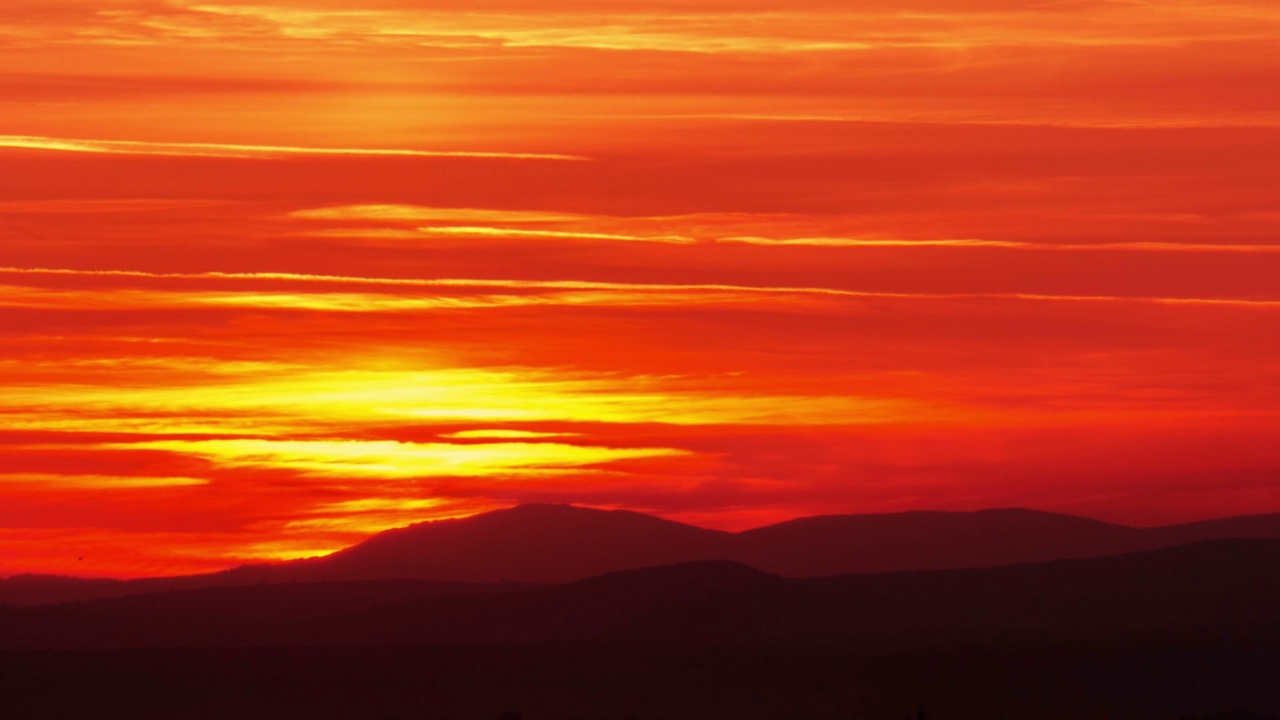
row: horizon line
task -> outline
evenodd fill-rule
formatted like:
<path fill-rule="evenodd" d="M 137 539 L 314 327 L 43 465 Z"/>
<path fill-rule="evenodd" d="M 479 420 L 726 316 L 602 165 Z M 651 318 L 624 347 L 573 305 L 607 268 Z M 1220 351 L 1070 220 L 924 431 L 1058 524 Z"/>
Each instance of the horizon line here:
<path fill-rule="evenodd" d="M 1014 511 L 1079 519 L 1110 526 L 1141 531 L 1236 519 L 1262 517 L 1280 514 L 1280 510 L 1266 512 L 1219 516 L 1187 521 L 1154 525 L 1130 525 L 1077 514 L 1018 506 L 988 507 L 971 510 L 920 509 L 885 512 L 845 513 L 830 513 L 798 516 L 736 531 L 714 529 L 679 520 L 674 520 L 655 513 L 616 507 L 554 502 L 522 502 L 499 508 L 466 514 L 419 521 L 373 533 L 353 544 L 325 554 L 284 560 L 247 562 L 204 573 L 169 575 L 109 576 L 83 576 L 52 573 L 26 572 L 0 576 L 0 582 L 23 578 L 54 578 L 87 581 L 108 581 L 125 582 L 154 579 L 205 577 L 245 568 L 281 566 L 329 557 L 362 544 L 374 537 L 434 523 L 464 520 L 531 507 L 561 508 L 593 512 L 634 514 L 713 533 L 737 535 L 795 522 L 823 518 L 856 517 L 880 517 L 918 514 L 973 515 L 981 513 Z"/>

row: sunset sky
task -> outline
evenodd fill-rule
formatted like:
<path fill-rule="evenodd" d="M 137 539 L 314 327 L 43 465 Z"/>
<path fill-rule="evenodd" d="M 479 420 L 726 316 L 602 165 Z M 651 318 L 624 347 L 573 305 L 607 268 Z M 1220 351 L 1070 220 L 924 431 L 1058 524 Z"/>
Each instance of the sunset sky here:
<path fill-rule="evenodd" d="M 1145 525 L 1280 509 L 1280 7 L 1274 0 L 893 0 L 255 0 L 4 0 L 0 5 L 0 576 L 24 572 L 119 576 L 188 573 L 331 552 L 389 527 L 537 501 L 632 509 L 713 528 L 741 529 L 802 515 L 1022 506 Z"/>

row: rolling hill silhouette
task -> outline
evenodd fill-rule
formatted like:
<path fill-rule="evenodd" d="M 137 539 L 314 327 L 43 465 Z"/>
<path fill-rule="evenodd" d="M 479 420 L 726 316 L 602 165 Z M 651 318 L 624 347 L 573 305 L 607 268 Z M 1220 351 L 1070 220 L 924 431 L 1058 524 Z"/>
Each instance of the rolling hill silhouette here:
<path fill-rule="evenodd" d="M 910 572 L 797 579 L 767 574 L 737 563 L 713 561 L 622 572 L 522 593 L 490 595 L 477 604 L 456 596 L 432 598 L 391 609 L 353 615 L 325 624 L 335 642 L 618 641 L 681 643 L 761 643 L 885 639 L 891 644 L 948 641 L 986 641 L 994 635 L 1091 639 L 1125 633 L 1186 634 L 1235 632 L 1255 638 L 1280 636 L 1280 540 L 1226 540 L 1104 558 L 1056 561 L 991 569 Z M 326 637 L 318 629 L 308 637 Z"/>
<path fill-rule="evenodd" d="M 782 575 L 796 577 L 909 570 L 976 568 L 1068 558 L 1086 558 L 1182 544 L 1172 533 L 1167 541 L 1143 541 L 1146 531 L 1068 515 L 1020 509 L 997 509 L 972 512 L 939 512 L 921 511 L 879 515 L 838 515 L 803 518 L 739 533 L 738 557 L 751 565 Z M 1222 527 L 1223 534 L 1195 539 L 1235 537 L 1229 525 Z M 1280 537 L 1280 516 L 1274 521 L 1276 537 Z"/>
<path fill-rule="evenodd" d="M 594 510 L 564 505 L 524 505 L 462 519 L 426 523 L 384 532 L 362 543 L 329 556 L 271 569 L 311 577 L 351 579 L 402 577 L 469 582 L 563 582 L 628 568 L 648 567 L 733 556 L 733 536 L 634 512 Z"/>
<path fill-rule="evenodd" d="M 1212 638 L 1227 635 L 1280 641 L 1280 540 L 1217 540 L 1168 549 L 1085 560 L 1066 560 L 988 569 L 907 572 L 798 579 L 777 577 L 731 561 L 706 561 L 619 572 L 548 587 L 484 587 L 404 582 L 307 583 L 193 590 L 5 611 L 0 617 L 0 647 L 71 647 L 329 645 L 599 641 L 655 643 L 735 644 L 852 641 L 914 647 L 924 643 L 984 642 L 999 637 L 1088 640 L 1132 636 Z"/>
<path fill-rule="evenodd" d="M 975 568 L 1060 559 L 1098 557 L 1225 538 L 1280 538 L 1280 514 L 1240 517 L 1190 524 L 1141 529 L 1061 514 L 1019 509 L 1000 509 L 971 512 L 913 512 L 877 515 L 836 515 L 805 518 L 738 533 L 707 530 L 634 512 L 598 510 L 564 505 L 524 505 L 462 519 L 423 523 L 381 533 L 362 543 L 328 556 L 272 566 L 251 566 L 227 572 L 258 580 L 277 579 L 324 580 L 413 578 L 455 582 L 513 582 L 558 583 L 614 571 L 704 560 L 731 560 L 788 578 L 890 571 Z"/>
<path fill-rule="evenodd" d="M 708 560 L 733 561 L 786 577 L 811 577 L 858 573 L 993 567 L 1061 559 L 1100 557 L 1227 538 L 1280 538 L 1280 514 L 1248 516 L 1153 528 L 1135 528 L 1067 515 L 1020 509 L 1000 509 L 971 512 L 913 512 L 877 515 L 836 515 L 805 518 L 738 533 L 703 529 L 634 512 L 597 510 L 564 505 L 524 505 L 466 518 L 423 523 L 388 531 L 332 555 L 271 565 L 249 565 L 209 575 L 118 581 L 22 576 L 0 581 L 0 602 L 23 605 L 112 597 L 149 592 L 285 582 L 332 582 L 362 580 L 423 580 L 471 583 L 559 583 L 622 570 Z"/>

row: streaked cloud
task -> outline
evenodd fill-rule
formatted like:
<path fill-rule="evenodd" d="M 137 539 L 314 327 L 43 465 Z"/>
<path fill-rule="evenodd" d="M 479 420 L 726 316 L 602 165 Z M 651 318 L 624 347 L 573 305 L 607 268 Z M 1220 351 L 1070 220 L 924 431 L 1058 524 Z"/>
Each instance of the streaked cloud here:
<path fill-rule="evenodd" d="M 152 273 L 133 271 L 79 271 L 60 269 L 0 267 L 0 274 L 135 278 L 163 280 L 282 281 L 293 283 L 342 284 L 404 288 L 438 288 L 459 290 L 502 289 L 529 291 L 554 291 L 549 295 L 463 295 L 456 297 L 425 298 L 409 296 L 336 293 L 276 293 L 246 292 L 196 293 L 111 290 L 101 294 L 83 291 L 56 291 L 9 286 L 7 293 L 0 294 L 0 301 L 19 307 L 57 306 L 63 297 L 72 301 L 66 307 L 89 307 L 97 297 L 121 307 L 140 307 L 166 300 L 180 306 L 198 305 L 249 306 L 266 308 L 362 311 L 417 310 L 443 308 L 576 304 L 641 305 L 696 301 L 700 297 L 710 303 L 733 303 L 761 296 L 805 296 L 853 299 L 914 300 L 996 300 L 1038 302 L 1190 304 L 1209 306 L 1266 308 L 1280 307 L 1280 299 L 1258 298 L 1166 297 L 1102 295 L 1062 295 L 1031 293 L 916 293 L 864 291 L 825 287 L 760 286 L 715 284 L 624 283 L 568 280 L 526 280 L 449 278 L 417 279 L 303 275 L 288 273 Z M 568 294 L 556 291 L 581 291 Z"/>
<path fill-rule="evenodd" d="M 429 157 L 456 157 L 569 161 L 585 161 L 586 157 L 549 153 L 516 153 L 473 151 L 436 151 L 404 149 L 358 148 L 336 148 L 204 143 L 184 143 L 141 141 L 75 139 L 30 136 L 0 135 L 0 148 L 100 154 L 149 155 L 191 157 L 272 158 L 295 156 Z"/>
<path fill-rule="evenodd" d="M 429 477 L 486 477 L 494 479 L 544 476 L 591 471 L 585 468 L 625 459 L 686 456 L 689 452 L 667 448 L 612 448 L 552 443 L 520 443 L 516 442 L 460 445 L 441 443 L 407 443 L 388 441 L 308 441 L 244 439 L 224 440 L 161 440 L 108 447 L 115 449 L 137 449 L 160 450 L 202 457 L 224 467 L 281 469 L 312 477 L 347 480 L 372 479 L 409 479 Z"/>
<path fill-rule="evenodd" d="M 609 233 L 522 229 L 469 226 L 447 226 L 445 227 L 423 227 L 418 230 L 427 235 L 450 237 L 464 237 L 487 238 L 500 237 L 550 239 L 620 241 L 632 242 L 649 242 L 679 244 L 688 244 L 698 242 L 693 238 L 675 235 L 646 236 Z"/>
<path fill-rule="evenodd" d="M 518 223 L 556 223 L 582 220 L 585 216 L 575 214 L 545 211 L 471 208 L 446 208 L 409 205 L 343 205 L 299 210 L 289 213 L 293 217 L 305 219 L 345 221 L 385 221 L 409 223 L 434 222 L 468 223 L 485 222 Z"/>
<path fill-rule="evenodd" d="M 498 507 L 441 498 L 378 497 L 321 504 L 312 509 L 306 516 L 286 523 L 285 530 L 297 533 L 339 533 L 358 537 L 414 523 L 463 517 Z M 293 559 L 322 553 L 313 552 L 309 555 L 287 551 L 275 557 L 279 559 Z"/>
<path fill-rule="evenodd" d="M 800 12 L 790 6 L 770 5 L 751 13 L 738 10 L 666 12 L 660 15 L 642 7 L 621 8 L 612 12 L 568 13 L 545 7 L 540 13 L 506 12 L 347 8 L 325 9 L 295 5 L 236 6 L 213 4 L 191 5 L 199 17 L 179 18 L 185 23 L 171 25 L 171 31 L 201 26 L 223 38 L 236 31 L 236 26 L 218 23 L 217 18 L 243 18 L 270 24 L 253 28 L 295 40 L 378 39 L 449 47 L 580 48 L 620 51 L 653 50 L 704 53 L 733 52 L 821 52 L 909 47 L 954 49 L 1026 44 L 1026 33 L 1033 30 L 1037 43 L 1087 46 L 1182 43 L 1206 37 L 1264 37 L 1265 29 L 1280 22 L 1276 14 L 1253 4 L 1210 8 L 1191 2 L 1136 8 L 1110 3 L 1091 4 L 1089 23 L 1070 13 L 1029 10 L 1011 13 L 1003 8 L 982 8 L 960 13 L 859 10 Z"/>
<path fill-rule="evenodd" d="M 442 434 L 441 438 L 466 440 L 475 439 L 532 439 L 559 438 L 571 436 L 579 436 L 581 433 L 547 432 L 513 429 L 474 429 Z"/>
<path fill-rule="evenodd" d="M 0 473 L 0 485 L 10 488 L 24 488 L 30 491 L 59 490 L 86 490 L 101 491 L 200 486 L 206 485 L 210 482 L 204 478 L 144 476 L 135 475 L 125 476 L 83 475 L 46 473 Z"/>
<path fill-rule="evenodd" d="M 1024 248 L 1030 245 L 1026 243 L 970 239 L 922 239 L 916 240 L 892 239 L 821 237 L 780 239 L 746 236 L 720 238 L 718 242 L 784 247 L 791 246 L 866 248 L 889 247 L 903 248 L 922 247 L 933 247 Z"/>
<path fill-rule="evenodd" d="M 1103 242 L 1086 244 L 1078 243 L 1048 243 L 971 239 L 895 239 L 823 237 L 779 239 L 744 236 L 720 238 L 717 242 L 786 247 L 792 246 L 865 248 L 991 248 L 1046 251 L 1204 253 L 1256 253 L 1265 254 L 1280 253 L 1280 244 L 1217 244 L 1162 242 Z"/>

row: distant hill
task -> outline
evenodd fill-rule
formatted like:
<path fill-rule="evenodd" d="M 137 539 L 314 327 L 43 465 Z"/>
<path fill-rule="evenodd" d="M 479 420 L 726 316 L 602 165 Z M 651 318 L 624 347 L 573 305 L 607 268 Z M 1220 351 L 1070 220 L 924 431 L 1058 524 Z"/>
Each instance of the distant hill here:
<path fill-rule="evenodd" d="M 972 512 L 911 512 L 875 515 L 838 515 L 803 518 L 739 533 L 737 558 L 756 567 L 785 576 L 797 577 L 909 570 L 976 568 L 1068 558 L 1087 558 L 1184 543 L 1171 538 L 1167 543 L 1144 542 L 1144 530 L 1067 515 L 1019 509 L 995 509 Z M 1276 537 L 1280 537 L 1280 515 L 1274 519 Z M 1230 532 L 1216 537 L 1235 537 Z"/>
<path fill-rule="evenodd" d="M 23 574 L 0 580 L 0 604 L 36 605 L 121 596 L 137 592 L 129 582 L 112 579 L 91 579 L 51 575 Z"/>
<path fill-rule="evenodd" d="M 329 638 L 338 643 L 567 641 L 602 640 L 654 643 L 745 644 L 854 640 L 900 646 L 949 642 L 987 642 L 997 637 L 1017 641 L 1035 638 L 1110 640 L 1118 634 L 1213 637 L 1232 632 L 1246 637 L 1280 639 L 1280 541 L 1228 540 L 1105 558 L 1061 561 L 976 570 L 925 571 L 799 579 L 781 578 L 730 562 L 705 562 L 624 572 L 517 594 L 495 594 L 473 603 L 459 597 L 435 598 L 373 613 L 357 614 L 326 623 Z"/>
<path fill-rule="evenodd" d="M 1141 529 L 1067 515 L 1020 509 L 997 509 L 972 512 L 914 512 L 872 515 L 836 515 L 805 518 L 738 533 L 707 530 L 634 512 L 597 510 L 563 505 L 524 505 L 461 519 L 422 523 L 381 533 L 357 545 L 328 556 L 271 565 L 251 565 L 209 575 L 127 581 L 97 581 L 29 576 L 0 580 L 0 603 L 27 605 L 121 596 L 148 592 L 285 582 L 329 582 L 384 579 L 476 583 L 559 583 L 622 570 L 708 560 L 732 561 L 785 577 L 813 577 L 857 573 L 990 567 L 1062 559 L 1100 557 L 1226 538 L 1280 538 L 1280 514 L 1248 516 L 1179 525 Z"/>
<path fill-rule="evenodd" d="M 308 577 L 343 579 L 405 577 L 470 582 L 564 582 L 623 569 L 666 565 L 697 560 L 733 557 L 735 536 L 628 511 L 609 511 L 554 505 L 524 505 L 462 519 L 425 523 L 381 533 L 360 544 L 320 559 L 295 563 L 285 571 Z"/>
<path fill-rule="evenodd" d="M 636 643 L 754 644 L 854 641 L 891 647 L 1026 639 L 1112 640 L 1118 636 L 1212 638 L 1229 636 L 1280 641 L 1280 540 L 1220 540 L 1161 550 L 1095 559 L 1057 561 L 989 569 L 908 572 L 799 579 L 783 578 L 728 561 L 707 561 L 620 572 L 549 587 L 483 587 L 404 582 L 308 583 L 183 591 L 0 612 L 0 647 L 109 647 L 221 645 L 288 645 L 614 641 Z"/>

